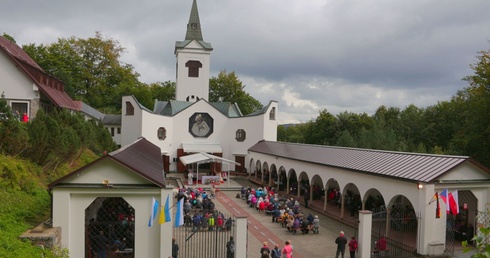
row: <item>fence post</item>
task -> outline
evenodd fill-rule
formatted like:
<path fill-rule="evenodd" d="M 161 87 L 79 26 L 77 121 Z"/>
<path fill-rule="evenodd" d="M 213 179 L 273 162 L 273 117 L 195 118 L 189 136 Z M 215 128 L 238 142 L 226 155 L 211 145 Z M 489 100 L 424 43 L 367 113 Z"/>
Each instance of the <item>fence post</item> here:
<path fill-rule="evenodd" d="M 236 229 L 235 233 L 236 235 L 234 236 L 236 249 L 235 254 L 235 258 L 246 258 L 247 256 L 248 234 L 248 221 L 247 216 L 239 215 L 237 216 L 236 217 Z"/>
<path fill-rule="evenodd" d="M 359 249 L 358 251 L 361 258 L 367 258 L 371 257 L 371 244 L 372 222 L 372 211 L 366 210 L 360 210 L 359 213 Z"/>

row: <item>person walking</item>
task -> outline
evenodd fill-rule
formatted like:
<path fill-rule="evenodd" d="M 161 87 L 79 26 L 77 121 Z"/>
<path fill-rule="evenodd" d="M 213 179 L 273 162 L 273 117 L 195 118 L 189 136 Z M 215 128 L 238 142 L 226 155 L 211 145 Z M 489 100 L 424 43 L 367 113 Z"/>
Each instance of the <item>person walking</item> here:
<path fill-rule="evenodd" d="M 312 223 L 313 227 L 313 233 L 318 234 L 319 232 L 319 225 L 320 221 L 318 217 L 318 215 L 315 215 L 314 219 Z"/>
<path fill-rule="evenodd" d="M 234 258 L 235 249 L 235 245 L 233 236 L 230 236 L 230 240 L 228 241 L 226 245 L 227 251 L 227 258 Z"/>
<path fill-rule="evenodd" d="M 284 248 L 282 249 L 282 253 L 284 256 L 284 258 L 292 258 L 292 255 L 293 249 L 289 241 L 286 241 L 285 244 Z"/>
<path fill-rule="evenodd" d="M 278 244 L 275 244 L 275 245 L 271 252 L 271 258 L 281 258 L 281 249 L 280 249 Z"/>
<path fill-rule="evenodd" d="M 261 249 L 260 250 L 261 258 L 269 258 L 270 256 L 270 250 L 268 246 L 267 242 L 263 242 L 263 245 Z"/>
<path fill-rule="evenodd" d="M 351 239 L 348 244 L 349 248 L 350 256 L 350 258 L 355 258 L 355 254 L 358 248 L 358 243 L 354 235 L 353 237 L 352 235 Z"/>
<path fill-rule="evenodd" d="M 341 253 L 341 257 L 344 258 L 345 248 L 345 247 L 347 244 L 347 240 L 344 235 L 344 232 L 342 231 L 340 231 L 340 235 L 336 238 L 335 242 L 337 245 L 337 249 L 335 258 L 338 258 Z"/>

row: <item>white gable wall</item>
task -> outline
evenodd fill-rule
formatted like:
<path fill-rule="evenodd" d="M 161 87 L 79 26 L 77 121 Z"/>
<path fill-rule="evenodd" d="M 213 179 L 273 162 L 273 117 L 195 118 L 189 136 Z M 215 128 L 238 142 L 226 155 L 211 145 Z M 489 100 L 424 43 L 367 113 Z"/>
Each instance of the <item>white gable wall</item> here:
<path fill-rule="evenodd" d="M 489 174 L 484 172 L 480 169 L 474 165 L 468 162 L 466 162 L 462 164 L 453 169 L 449 172 L 438 178 L 440 180 L 470 180 L 487 179 L 489 178 Z"/>
<path fill-rule="evenodd" d="M 143 126 L 142 121 L 143 111 L 136 102 L 132 96 L 124 96 L 122 99 L 122 103 L 121 126 L 121 145 L 124 146 L 129 144 L 133 142 L 141 136 L 142 136 L 142 128 Z M 130 102 L 134 108 L 134 115 L 126 115 L 126 102 Z"/>
<path fill-rule="evenodd" d="M 117 188 L 116 184 L 152 184 L 149 181 L 112 160 L 106 159 L 87 167 L 74 177 L 66 179 L 62 183 L 79 184 L 102 184 L 103 180 L 108 180 L 110 185 L 114 188 L 94 187 L 79 187 L 65 188 L 57 187 L 53 189 L 53 227 L 62 227 L 62 245 L 70 250 L 70 257 L 84 257 L 85 243 L 85 210 L 97 197 L 122 197 L 134 208 L 135 212 L 135 257 L 168 257 L 171 253 L 171 247 L 172 227 L 171 223 L 166 223 L 160 226 L 156 220 L 153 227 L 148 228 L 148 220 L 150 216 L 152 197 L 164 202 L 168 194 L 172 203 L 173 189 L 161 189 L 157 187 L 143 189 Z"/>
<path fill-rule="evenodd" d="M 37 86 L 32 82 L 33 81 L 18 69 L 12 62 L 10 58 L 9 58 L 0 51 L 0 94 L 4 93 L 6 99 L 10 101 L 14 100 L 20 102 L 24 102 L 28 103 L 28 109 L 30 109 L 31 101 L 32 99 L 39 98 L 39 92 Z"/>
<path fill-rule="evenodd" d="M 109 159 L 104 159 L 106 160 L 101 160 L 97 163 L 80 172 L 76 177 L 69 178 L 64 181 L 65 183 L 78 184 L 84 184 L 91 183 L 102 184 L 104 180 L 108 180 L 110 184 L 148 184 L 148 180 L 141 176 L 133 172 L 129 171 L 126 167 L 115 162 Z"/>

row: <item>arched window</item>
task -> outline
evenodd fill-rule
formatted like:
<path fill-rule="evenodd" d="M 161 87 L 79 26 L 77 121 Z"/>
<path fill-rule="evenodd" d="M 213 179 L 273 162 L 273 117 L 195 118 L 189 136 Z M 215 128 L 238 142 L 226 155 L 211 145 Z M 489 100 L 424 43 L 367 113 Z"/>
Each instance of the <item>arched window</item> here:
<path fill-rule="evenodd" d="M 132 104 L 130 103 L 132 102 L 127 101 L 126 104 L 126 115 L 134 115 L 134 108 Z"/>
<path fill-rule="evenodd" d="M 270 120 L 275 120 L 276 118 L 275 119 L 276 115 L 276 109 L 277 108 L 273 107 L 272 108 L 269 115 L 270 115 Z"/>

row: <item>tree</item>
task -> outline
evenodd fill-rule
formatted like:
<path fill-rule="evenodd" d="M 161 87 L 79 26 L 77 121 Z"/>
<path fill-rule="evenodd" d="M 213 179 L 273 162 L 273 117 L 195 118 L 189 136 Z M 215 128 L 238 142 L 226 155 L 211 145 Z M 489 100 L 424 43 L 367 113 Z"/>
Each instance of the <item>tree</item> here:
<path fill-rule="evenodd" d="M 338 114 L 337 117 L 339 125 L 339 129 L 344 135 L 346 131 L 352 136 L 350 137 L 354 137 L 358 135 L 362 128 L 369 129 L 372 123 L 372 118 L 365 113 L 358 114 L 345 111 Z M 352 148 L 353 146 L 348 145 Z M 343 144 L 339 146 L 344 146 Z"/>
<path fill-rule="evenodd" d="M 246 115 L 254 112 L 263 108 L 263 105 L 257 100 L 244 91 L 245 86 L 238 78 L 234 72 L 226 73 L 226 70 L 221 70 L 217 77 L 212 77 L 209 84 L 210 88 L 209 97 L 209 102 L 226 102 L 237 103 L 238 106 L 243 114 Z"/>
<path fill-rule="evenodd" d="M 9 106 L 4 98 L 0 98 L 0 153 L 3 153 L 14 156 L 19 154 L 27 149 L 29 138 L 25 125 L 19 121 L 19 118 L 14 116 Z"/>
<path fill-rule="evenodd" d="M 352 136 L 349 132 L 350 131 L 346 130 L 342 132 L 338 139 L 336 143 L 337 146 L 348 147 L 358 147 L 357 141 Z"/>
<path fill-rule="evenodd" d="M 125 94 L 128 95 L 135 93 L 135 88 L 145 86 L 138 81 L 139 75 L 131 65 L 121 62 L 120 59 L 125 50 L 116 40 L 109 38 L 103 38 L 100 32 L 96 32 L 95 37 L 83 39 L 73 37 L 66 39 L 60 38 L 57 42 L 47 46 L 30 44 L 23 47 L 24 51 L 43 68 L 44 71 L 61 80 L 65 83 L 65 91 L 69 93 L 73 98 L 82 100 L 93 107 L 99 109 L 116 106 L 120 108 L 121 104 L 121 90 L 117 90 L 120 86 L 125 89 Z"/>
<path fill-rule="evenodd" d="M 460 92 L 451 100 L 457 103 L 458 112 L 463 115 L 463 119 L 458 122 L 462 125 L 456 133 L 453 141 L 455 145 L 465 153 L 465 155 L 469 155 L 485 165 L 490 167 L 490 116 L 487 114 L 490 109 L 490 50 L 479 52 L 478 61 L 470 66 L 474 70 L 474 75 L 467 76 L 463 79 L 471 85 Z"/>
<path fill-rule="evenodd" d="M 400 151 L 400 145 L 398 141 L 397 136 L 394 130 L 385 125 L 383 118 L 374 120 L 372 125 L 369 130 L 363 129 L 359 135 L 358 139 L 358 143 L 360 148 L 372 149 L 383 150 L 391 150 Z"/>
<path fill-rule="evenodd" d="M 336 117 L 325 109 L 320 112 L 318 117 L 314 120 L 310 121 L 306 123 L 305 139 L 305 143 L 312 144 L 331 145 L 337 142 L 337 139 L 340 134 L 338 121 Z"/>

